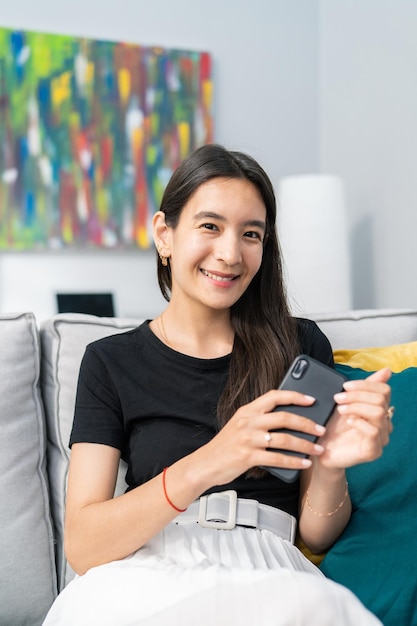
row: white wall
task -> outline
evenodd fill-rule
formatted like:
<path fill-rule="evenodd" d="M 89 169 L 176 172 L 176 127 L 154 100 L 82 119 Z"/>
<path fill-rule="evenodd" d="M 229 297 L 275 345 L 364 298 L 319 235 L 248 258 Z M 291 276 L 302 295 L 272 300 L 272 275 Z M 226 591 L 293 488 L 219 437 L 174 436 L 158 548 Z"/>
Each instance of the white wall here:
<path fill-rule="evenodd" d="M 35 0 L 14 0 L 3 4 L 0 16 L 2 26 L 61 33 L 163 46 L 207 50 L 213 55 L 215 76 L 215 139 L 229 147 L 248 151 L 263 164 L 276 186 L 280 176 L 319 170 L 318 105 L 318 0 L 209 0 L 125 0 L 117 2 L 113 0 Z M 109 253 L 92 254 L 44 253 L 0 254 L 0 311 L 33 310 L 40 320 L 55 312 L 54 293 L 58 290 L 111 290 L 115 293 L 117 313 L 124 316 L 152 316 L 160 310 L 163 302 L 156 283 L 154 255 L 149 253 Z"/>
<path fill-rule="evenodd" d="M 115 314 L 125 317 L 136 318 L 152 318 L 164 305 L 164 300 L 157 285 L 156 274 L 156 262 L 154 253 L 121 253 L 117 251 L 109 252 L 93 252 L 83 255 L 61 252 L 46 254 L 27 254 L 3 255 L 0 260 L 0 278 L 2 307 L 0 312 L 16 312 L 34 310 L 38 320 L 46 319 L 56 312 L 56 293 L 89 291 L 98 292 L 113 292 L 115 296 Z"/>
<path fill-rule="evenodd" d="M 414 275 L 417 264 L 415 237 L 417 230 L 417 114 L 417 0 L 210 0 L 122 0 L 74 0 L 65 3 L 52 0 L 16 0 L 2 4 L 0 25 L 168 46 L 207 50 L 213 54 L 215 78 L 215 138 L 229 147 L 247 150 L 265 166 L 276 186 L 281 176 L 319 171 L 342 176 L 346 185 L 352 257 L 353 299 L 354 307 L 417 307 Z M 150 253 L 124 254 L 0 254 L 0 311 L 30 309 L 43 318 L 54 312 L 54 290 L 107 288 L 114 291 L 119 315 L 154 315 L 162 306 L 154 270 L 154 258 Z"/>
<path fill-rule="evenodd" d="M 340 174 L 346 183 L 351 231 L 351 246 L 354 280 L 354 307 L 417 307 L 417 283 L 415 278 L 417 267 L 417 33 L 417 2 L 413 0 L 321 0 L 320 41 L 320 111 L 321 171 Z"/>

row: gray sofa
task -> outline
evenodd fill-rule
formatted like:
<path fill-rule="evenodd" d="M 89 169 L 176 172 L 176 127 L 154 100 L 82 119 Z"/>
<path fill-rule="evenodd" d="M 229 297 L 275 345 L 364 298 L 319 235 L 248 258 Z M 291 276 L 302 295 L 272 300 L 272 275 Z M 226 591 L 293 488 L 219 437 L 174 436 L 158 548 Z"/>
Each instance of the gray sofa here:
<path fill-rule="evenodd" d="M 60 314 L 38 325 L 32 313 L 0 315 L 0 429 L 0 625 L 7 626 L 40 624 L 57 594 L 74 576 L 63 554 L 63 520 L 69 452 L 68 445 L 79 365 L 86 344 L 101 337 L 129 329 L 138 324 L 141 320 L 96 317 L 76 314 Z M 328 336 L 334 348 L 361 348 L 417 341 L 417 311 L 375 311 L 354 311 L 338 315 L 332 314 L 312 316 Z M 124 485 L 122 465 L 117 490 L 122 492 Z"/>

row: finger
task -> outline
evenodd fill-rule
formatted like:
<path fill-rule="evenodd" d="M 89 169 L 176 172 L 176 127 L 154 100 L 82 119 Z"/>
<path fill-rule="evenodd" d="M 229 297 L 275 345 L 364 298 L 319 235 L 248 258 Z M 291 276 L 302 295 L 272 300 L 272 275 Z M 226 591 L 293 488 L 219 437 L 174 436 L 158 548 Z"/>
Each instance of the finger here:
<path fill-rule="evenodd" d="M 264 448 L 269 451 L 283 450 L 296 452 L 301 454 L 310 455 L 319 455 L 324 451 L 324 447 L 322 445 L 315 443 L 315 438 L 312 442 L 311 440 L 284 430 L 278 432 L 272 431 L 268 433 L 259 433 L 257 440 L 259 444 L 259 447 Z"/>
<path fill-rule="evenodd" d="M 390 403 L 391 391 L 390 387 L 386 383 L 382 383 L 361 381 L 350 381 L 358 384 L 352 385 L 345 391 L 334 395 L 334 399 L 339 409 L 344 405 L 349 405 L 361 403 L 365 405 L 368 404 L 376 407 L 380 407 L 384 416 L 386 416 Z"/>
<path fill-rule="evenodd" d="M 274 431 L 280 431 L 284 429 L 295 431 L 317 437 L 323 435 L 326 429 L 323 426 L 308 418 L 300 415 L 292 411 L 284 410 L 280 410 L 278 406 L 278 409 L 271 413 L 265 414 L 257 418 L 256 425 L 265 432 L 269 431 L 272 435 Z M 294 407 L 294 411 L 296 411 L 297 407 Z"/>
<path fill-rule="evenodd" d="M 368 404 L 374 406 L 382 408 L 385 415 L 388 410 L 390 397 L 390 393 L 375 393 L 374 391 L 360 390 L 353 392 L 342 392 L 338 394 L 335 394 L 334 399 L 339 406 L 344 405 L 348 406 L 354 404 L 362 403 L 364 405 Z"/>
<path fill-rule="evenodd" d="M 315 400 L 312 396 L 302 394 L 298 392 L 286 390 L 270 390 L 247 405 L 245 405 L 255 412 L 260 413 L 268 413 L 274 410 L 276 406 L 289 405 L 293 405 L 306 406 L 314 404 Z"/>
<path fill-rule="evenodd" d="M 312 463 L 311 459 L 303 455 L 295 453 L 288 453 L 280 451 L 273 451 L 269 450 L 265 451 L 264 455 L 261 459 L 260 465 L 281 468 L 302 470 L 311 467 Z"/>
<path fill-rule="evenodd" d="M 347 404 L 339 405 L 337 408 L 338 413 L 345 418 L 356 419 L 362 419 L 379 427 L 380 424 L 384 424 L 391 421 L 388 416 L 386 407 L 382 407 L 377 405 L 355 403 L 351 404 Z"/>
<path fill-rule="evenodd" d="M 366 420 L 359 418 L 352 418 L 347 420 L 349 425 L 365 435 L 362 445 L 366 447 L 368 450 L 372 450 L 380 448 L 388 444 L 389 440 L 389 436 L 392 431 L 392 424 L 390 424 L 388 420 L 381 424 L 379 428 L 376 425 L 372 424 Z"/>
<path fill-rule="evenodd" d="M 350 420 L 361 419 L 370 423 L 379 428 L 380 427 L 386 428 L 391 432 L 393 428 L 392 420 L 385 408 L 381 407 L 376 407 L 368 404 L 364 405 L 358 404 L 353 404 L 351 405 L 343 405 L 338 408 L 339 413 Z"/>
<path fill-rule="evenodd" d="M 388 367 L 386 367 L 371 374 L 364 379 L 352 380 L 346 381 L 343 386 L 346 390 L 354 387 L 357 383 L 360 384 L 366 382 L 366 381 L 375 382 L 387 383 L 390 378 L 391 378 L 392 372 Z"/>
<path fill-rule="evenodd" d="M 368 376 L 366 380 L 376 381 L 381 382 L 387 382 L 390 378 L 392 374 L 392 371 L 387 367 L 386 367 L 373 373 L 369 376 Z"/>
<path fill-rule="evenodd" d="M 389 396 L 391 392 L 391 388 L 386 382 L 371 380 L 368 377 L 367 379 L 346 381 L 343 386 L 345 392 L 366 391 L 373 392 L 371 393 L 381 394 L 385 396 Z"/>

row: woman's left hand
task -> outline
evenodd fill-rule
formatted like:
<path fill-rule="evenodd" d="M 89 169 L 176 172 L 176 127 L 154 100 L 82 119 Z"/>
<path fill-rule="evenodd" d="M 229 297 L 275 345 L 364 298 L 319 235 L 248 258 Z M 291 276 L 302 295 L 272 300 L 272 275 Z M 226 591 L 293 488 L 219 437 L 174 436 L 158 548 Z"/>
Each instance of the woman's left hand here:
<path fill-rule="evenodd" d="M 391 375 L 391 371 L 387 367 L 362 380 L 347 381 L 344 385 L 344 391 L 335 395 L 337 406 L 333 415 L 326 428 L 326 433 L 320 438 L 319 443 L 323 445 L 325 451 L 316 459 L 320 465 L 329 469 L 344 468 L 373 460 L 381 456 L 384 447 L 389 441 L 389 437 L 393 428 L 389 413 L 391 390 L 387 383 Z"/>

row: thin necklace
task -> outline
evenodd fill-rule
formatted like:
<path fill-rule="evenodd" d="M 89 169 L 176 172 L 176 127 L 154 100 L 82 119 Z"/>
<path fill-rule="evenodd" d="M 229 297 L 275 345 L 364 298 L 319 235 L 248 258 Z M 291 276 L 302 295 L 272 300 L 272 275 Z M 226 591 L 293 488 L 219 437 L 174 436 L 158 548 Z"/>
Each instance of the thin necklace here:
<path fill-rule="evenodd" d="M 159 325 L 160 330 L 165 343 L 169 346 L 171 346 L 171 344 L 168 339 L 166 334 L 165 329 L 163 318 L 163 313 L 161 313 L 158 319 Z"/>
<path fill-rule="evenodd" d="M 163 313 L 162 312 L 158 318 L 157 317 L 158 326 L 164 342 L 166 345 L 174 350 L 177 350 L 174 346 L 169 340 L 166 333 L 164 323 L 163 317 Z"/>

